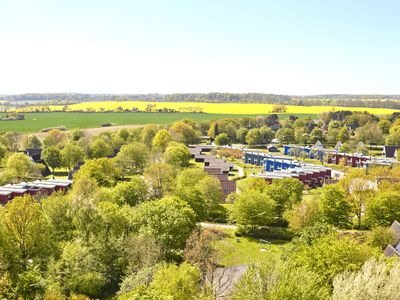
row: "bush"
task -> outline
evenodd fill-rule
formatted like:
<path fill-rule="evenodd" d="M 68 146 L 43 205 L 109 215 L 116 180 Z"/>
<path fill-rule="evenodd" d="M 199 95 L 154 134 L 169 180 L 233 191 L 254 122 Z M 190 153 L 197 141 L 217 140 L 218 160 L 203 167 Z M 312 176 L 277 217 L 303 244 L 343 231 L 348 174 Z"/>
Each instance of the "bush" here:
<path fill-rule="evenodd" d="M 66 127 L 62 126 L 58 126 L 60 127 L 50 127 L 41 129 L 40 132 L 48 132 L 52 130 L 55 130 L 66 131 Z"/>
<path fill-rule="evenodd" d="M 236 231 L 235 235 L 238 236 L 242 236 L 251 237 L 256 239 L 275 240 L 281 240 L 290 241 L 294 237 L 293 233 L 288 230 L 287 228 L 283 227 L 262 227 L 257 230 L 253 231 L 246 228 L 240 228 Z"/>
<path fill-rule="evenodd" d="M 228 217 L 228 212 L 226 208 L 224 206 L 220 205 L 210 211 L 209 220 L 210 221 L 216 223 L 227 223 Z"/>
<path fill-rule="evenodd" d="M 378 247 L 382 249 L 382 250 L 385 249 L 388 244 L 392 244 L 395 240 L 395 236 L 393 231 L 389 228 L 383 227 L 375 227 L 368 233 L 367 238 L 367 244 L 373 247 Z"/>

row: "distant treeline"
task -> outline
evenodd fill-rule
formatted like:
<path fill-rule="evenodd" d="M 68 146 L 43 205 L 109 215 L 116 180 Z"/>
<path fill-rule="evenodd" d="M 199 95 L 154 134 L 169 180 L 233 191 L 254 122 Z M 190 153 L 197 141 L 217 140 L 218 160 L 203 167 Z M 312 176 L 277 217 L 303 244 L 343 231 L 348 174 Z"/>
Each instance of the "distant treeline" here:
<path fill-rule="evenodd" d="M 43 93 L 30 93 L 32 94 L 10 95 L 0 96 L 0 100 L 5 100 L 11 102 L 19 102 L 44 101 L 52 103 L 73 103 L 89 101 L 120 101 L 135 100 L 165 102 L 196 102 L 219 103 L 260 103 L 273 104 L 296 105 L 308 106 L 310 105 L 323 106 L 327 105 L 349 107 L 349 106 L 362 107 L 400 109 L 400 95 L 365 95 L 361 94 L 357 95 L 339 94 L 316 95 L 310 96 L 296 96 L 254 93 L 182 93 L 162 95 L 163 94 L 84 94 L 62 93 L 45 94 Z"/>

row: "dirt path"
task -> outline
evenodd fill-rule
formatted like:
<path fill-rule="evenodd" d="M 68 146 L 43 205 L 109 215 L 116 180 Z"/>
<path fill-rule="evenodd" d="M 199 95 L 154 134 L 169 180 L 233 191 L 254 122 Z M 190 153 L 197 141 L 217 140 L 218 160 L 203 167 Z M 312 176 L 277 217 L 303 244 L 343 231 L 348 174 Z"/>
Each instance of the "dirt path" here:
<path fill-rule="evenodd" d="M 210 223 L 205 222 L 201 222 L 200 225 L 201 227 L 206 228 L 214 228 L 233 229 L 237 230 L 237 226 L 236 225 L 228 224 Z"/>

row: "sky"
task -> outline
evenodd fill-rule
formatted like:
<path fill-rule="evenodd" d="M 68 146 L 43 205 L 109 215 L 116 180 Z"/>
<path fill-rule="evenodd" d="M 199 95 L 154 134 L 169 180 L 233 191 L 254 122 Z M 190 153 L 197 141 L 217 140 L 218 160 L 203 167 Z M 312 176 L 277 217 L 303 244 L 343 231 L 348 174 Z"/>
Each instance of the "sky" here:
<path fill-rule="evenodd" d="M 243 93 L 252 92 L 297 95 L 344 93 L 353 94 L 400 94 L 400 1 L 378 0 L 148 0 L 0 0 L 0 94 L 69 92 L 86 93 L 157 93 L 222 92 Z"/>

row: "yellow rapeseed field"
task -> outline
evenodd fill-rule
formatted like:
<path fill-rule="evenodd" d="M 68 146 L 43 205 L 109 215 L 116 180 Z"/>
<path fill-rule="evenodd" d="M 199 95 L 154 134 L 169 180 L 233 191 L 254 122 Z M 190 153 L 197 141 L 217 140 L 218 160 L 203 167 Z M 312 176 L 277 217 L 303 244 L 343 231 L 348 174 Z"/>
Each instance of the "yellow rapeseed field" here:
<path fill-rule="evenodd" d="M 208 103 L 186 102 L 155 102 L 133 101 L 106 101 L 102 102 L 86 102 L 77 104 L 69 105 L 67 111 L 85 110 L 90 109 L 95 111 L 108 110 L 115 110 L 119 107 L 126 109 L 136 108 L 142 111 L 144 111 L 148 105 L 153 105 L 153 110 L 165 108 L 181 111 L 195 110 L 213 114 L 266 114 L 272 112 L 273 104 L 239 103 Z M 318 114 L 324 112 L 343 110 L 360 111 L 367 111 L 371 113 L 381 115 L 386 114 L 390 114 L 396 111 L 392 109 L 376 108 L 349 107 L 327 106 L 296 106 L 288 105 L 285 113 L 294 114 Z M 61 110 L 64 106 L 55 105 L 50 106 L 50 110 Z"/>

